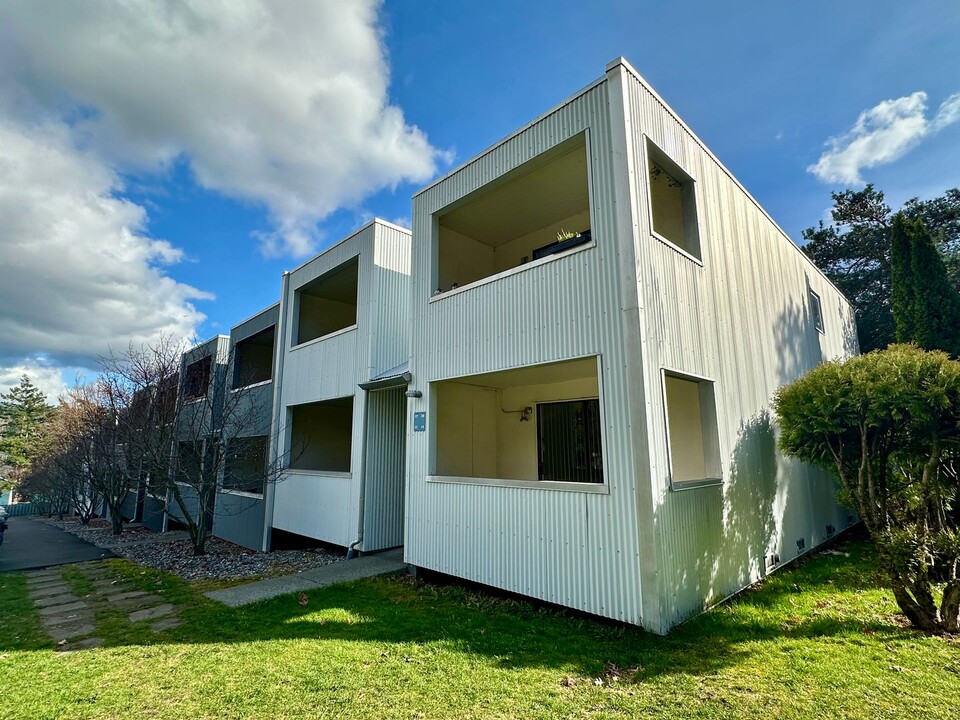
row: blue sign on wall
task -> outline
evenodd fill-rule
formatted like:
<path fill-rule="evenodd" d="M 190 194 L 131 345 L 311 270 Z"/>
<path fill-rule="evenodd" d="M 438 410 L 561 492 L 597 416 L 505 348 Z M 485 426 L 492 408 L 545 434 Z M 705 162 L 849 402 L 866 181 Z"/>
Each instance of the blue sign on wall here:
<path fill-rule="evenodd" d="M 425 432 L 426 426 L 426 412 L 415 412 L 414 415 L 413 426 L 414 432 Z"/>

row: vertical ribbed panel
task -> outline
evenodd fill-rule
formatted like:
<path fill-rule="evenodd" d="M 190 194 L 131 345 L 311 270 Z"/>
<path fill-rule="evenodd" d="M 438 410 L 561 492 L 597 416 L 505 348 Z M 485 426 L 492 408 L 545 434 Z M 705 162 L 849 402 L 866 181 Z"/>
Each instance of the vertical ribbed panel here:
<path fill-rule="evenodd" d="M 272 523 L 275 527 L 340 545 L 352 544 L 359 532 L 360 480 L 364 471 L 364 405 L 358 384 L 405 361 L 408 357 L 410 234 L 402 229 L 375 220 L 290 273 L 287 297 L 280 299 L 284 306 L 284 326 L 278 333 L 279 352 L 284 353 L 278 418 L 283 426 L 289 406 L 342 397 L 354 397 L 351 473 L 337 475 L 292 471 L 276 484 Z M 359 255 L 357 327 L 292 349 L 290 343 L 296 322 L 295 303 L 296 290 L 316 278 Z M 288 428 L 279 427 L 281 452 L 287 452 Z"/>
<path fill-rule="evenodd" d="M 640 623 L 641 611 L 635 487 L 621 315 L 621 291 L 610 117 L 606 83 L 601 82 L 414 198 L 411 388 L 422 391 L 424 398 L 410 401 L 408 426 L 413 412 L 430 410 L 430 381 L 586 356 L 601 356 L 601 396 L 606 494 L 517 487 L 428 482 L 431 432 L 409 433 L 406 559 L 413 564 L 617 619 Z M 591 231 L 595 246 L 431 302 L 432 214 L 568 138 L 587 131 L 590 174 Z"/>
<path fill-rule="evenodd" d="M 374 301 L 370 308 L 369 358 L 367 380 L 407 362 L 409 354 L 410 316 L 410 263 L 411 241 L 409 232 L 389 225 L 376 224 L 376 239 L 372 251 L 371 279 Z"/>
<path fill-rule="evenodd" d="M 247 548 L 259 550 L 261 546 L 264 515 L 264 500 L 260 498 L 226 492 L 219 492 L 217 498 L 217 508 L 214 518 L 213 535 Z"/>
<path fill-rule="evenodd" d="M 405 456 L 406 434 L 406 386 L 397 388 L 370 392 L 368 398 L 366 456 L 365 464 L 364 531 L 362 550 L 366 552 L 396 547 L 403 543 Z"/>
<path fill-rule="evenodd" d="M 662 628 L 666 628 L 757 579 L 766 571 L 765 557 L 777 552 L 785 562 L 798 554 L 796 541 L 804 537 L 806 550 L 825 540 L 825 525 L 847 526 L 847 515 L 834 502 L 832 481 L 824 474 L 779 457 L 770 410 L 774 390 L 826 359 L 857 352 L 853 312 L 846 301 L 661 101 L 633 74 L 625 70 L 636 197 L 637 247 L 645 384 L 650 411 L 649 436 Z M 660 368 L 668 368 L 715 379 L 724 486 L 674 492 L 669 489 L 669 469 Z M 703 266 L 697 264 L 651 234 L 644 134 L 695 179 Z M 822 297 L 826 332 L 822 336 L 814 327 L 808 305 L 808 287 Z"/>

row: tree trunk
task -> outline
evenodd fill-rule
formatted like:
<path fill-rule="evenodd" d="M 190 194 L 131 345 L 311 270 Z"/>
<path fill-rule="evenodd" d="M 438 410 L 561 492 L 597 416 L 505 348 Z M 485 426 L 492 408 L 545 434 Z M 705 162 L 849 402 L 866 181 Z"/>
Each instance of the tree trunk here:
<path fill-rule="evenodd" d="M 122 534 L 122 517 L 119 504 L 117 506 L 111 505 L 109 507 L 111 519 L 111 530 L 113 536 L 118 536 Z"/>
<path fill-rule="evenodd" d="M 917 601 L 907 588 L 900 575 L 891 570 L 890 575 L 892 589 L 897 603 L 903 613 L 914 627 L 927 632 L 940 632 L 942 628 L 936 607 L 930 607 Z"/>
<path fill-rule="evenodd" d="M 207 537 L 207 533 L 206 524 L 202 521 L 196 524 L 196 530 L 193 539 L 193 556 L 201 556 L 206 554 L 205 545 Z"/>
<path fill-rule="evenodd" d="M 944 591 L 941 606 L 941 615 L 944 632 L 955 633 L 960 632 L 960 579 L 955 579 L 946 584 Z"/>

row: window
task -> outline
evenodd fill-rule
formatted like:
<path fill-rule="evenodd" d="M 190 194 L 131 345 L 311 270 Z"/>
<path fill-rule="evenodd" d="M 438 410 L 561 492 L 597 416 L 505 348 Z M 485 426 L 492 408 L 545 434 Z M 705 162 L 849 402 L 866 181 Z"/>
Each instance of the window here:
<path fill-rule="evenodd" d="M 604 483 L 598 357 L 587 358 L 510 369 L 430 383 L 431 407 L 436 416 L 431 431 L 436 433 L 431 462 L 431 475 L 442 478 L 564 483 Z"/>
<path fill-rule="evenodd" d="M 714 386 L 713 381 L 664 372 L 663 382 L 667 421 L 668 451 L 670 466 L 671 483 L 674 488 L 681 488 L 685 485 L 698 485 L 721 480 L 722 476 Z"/>
<path fill-rule="evenodd" d="M 697 216 L 694 180 L 678 165 L 648 140 L 646 144 L 648 166 L 651 219 L 654 233 L 698 260 L 702 259 Z"/>
<path fill-rule="evenodd" d="M 589 399 L 554 403 L 542 403 L 537 405 L 539 477 L 540 481 L 557 481 L 603 483 L 602 451 L 600 437 L 599 399 Z"/>
<path fill-rule="evenodd" d="M 237 342 L 234 347 L 234 362 L 232 387 L 235 389 L 271 380 L 272 376 L 275 335 L 275 326 L 271 327 Z"/>
<path fill-rule="evenodd" d="M 184 396 L 187 401 L 203 399 L 207 395 L 210 379 L 212 360 L 212 356 L 207 356 L 187 366 L 185 373 L 184 386 Z"/>
<path fill-rule="evenodd" d="M 820 296 L 812 290 L 809 290 L 810 306 L 811 313 L 814 326 L 819 333 L 824 333 L 824 327 L 821 300 Z"/>
<path fill-rule="evenodd" d="M 432 292 L 443 293 L 529 263 L 587 245 L 592 241 L 591 228 L 586 133 L 580 133 L 507 173 L 436 213 L 437 231 Z"/>
<path fill-rule="evenodd" d="M 355 257 L 296 290 L 295 311 L 297 319 L 296 324 L 296 336 L 293 340 L 294 345 L 301 344 L 356 325 L 357 319 L 359 258 Z"/>
<path fill-rule="evenodd" d="M 351 472 L 351 458 L 353 418 L 353 396 L 293 406 L 291 410 L 291 440 L 289 468 L 321 472 Z"/>
<path fill-rule="evenodd" d="M 224 488 L 259 494 L 263 493 L 266 471 L 267 445 L 267 436 L 254 436 L 233 438 L 228 441 L 226 458 L 225 459 L 223 484 Z"/>

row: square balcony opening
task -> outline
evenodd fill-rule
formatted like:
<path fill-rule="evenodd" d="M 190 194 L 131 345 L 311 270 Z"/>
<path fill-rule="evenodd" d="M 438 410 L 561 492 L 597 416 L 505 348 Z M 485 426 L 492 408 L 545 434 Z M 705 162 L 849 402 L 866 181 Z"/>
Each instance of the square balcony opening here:
<path fill-rule="evenodd" d="M 237 342 L 234 347 L 234 362 L 232 387 L 236 389 L 272 380 L 273 362 L 276 333 L 274 325 L 264 330 Z"/>
<path fill-rule="evenodd" d="M 355 257 L 297 289 L 295 295 L 296 335 L 293 340 L 294 345 L 305 343 L 356 325 L 357 321 L 359 264 L 359 258 Z"/>
<path fill-rule="evenodd" d="M 290 469 L 320 472 L 348 473 L 351 469 L 353 426 L 353 396 L 305 404 L 291 407 L 291 438 L 289 464 Z"/>
<path fill-rule="evenodd" d="M 539 482 L 600 484 L 604 482 L 602 439 L 603 435 L 597 357 L 526 367 L 442 381 L 430 384 L 434 403 L 436 441 L 432 475 L 440 477 L 495 479 Z"/>
<path fill-rule="evenodd" d="M 206 397 L 208 392 L 211 376 L 212 360 L 212 356 L 207 356 L 192 363 L 187 366 L 184 374 L 184 399 L 188 402 L 202 399 Z"/>
<path fill-rule="evenodd" d="M 237 437 L 229 439 L 227 445 L 222 486 L 226 489 L 258 494 L 262 494 L 266 477 L 267 447 L 268 436 Z"/>
<path fill-rule="evenodd" d="M 537 260 L 561 254 L 592 242 L 586 134 L 582 133 L 545 152 L 438 212 L 435 217 L 437 222 L 433 280 L 433 291 L 446 292 Z"/>

